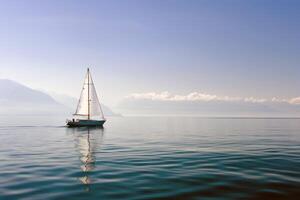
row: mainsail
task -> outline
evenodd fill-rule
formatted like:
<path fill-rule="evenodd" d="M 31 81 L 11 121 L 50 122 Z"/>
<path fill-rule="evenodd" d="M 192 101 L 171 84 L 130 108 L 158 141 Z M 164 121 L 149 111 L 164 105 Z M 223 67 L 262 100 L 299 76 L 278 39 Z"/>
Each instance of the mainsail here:
<path fill-rule="evenodd" d="M 74 115 L 76 116 L 80 116 L 87 117 L 87 119 L 92 119 L 99 118 L 104 119 L 104 116 L 102 111 L 93 81 L 89 70 L 88 68 L 85 78 L 83 86 L 78 104 L 76 111 Z"/>

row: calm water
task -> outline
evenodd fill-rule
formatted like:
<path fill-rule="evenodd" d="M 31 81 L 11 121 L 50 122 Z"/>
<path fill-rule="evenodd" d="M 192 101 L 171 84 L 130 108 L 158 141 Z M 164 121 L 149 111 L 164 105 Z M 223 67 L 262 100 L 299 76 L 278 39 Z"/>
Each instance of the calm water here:
<path fill-rule="evenodd" d="M 109 119 L 104 129 L 68 128 L 59 125 L 60 120 L 54 119 L 47 122 L 42 120 L 32 126 L 17 126 L 11 122 L 7 123 L 2 121 L 0 125 L 0 199 L 296 199 L 300 194 L 300 119 L 214 119 L 179 117 L 122 117 Z"/>

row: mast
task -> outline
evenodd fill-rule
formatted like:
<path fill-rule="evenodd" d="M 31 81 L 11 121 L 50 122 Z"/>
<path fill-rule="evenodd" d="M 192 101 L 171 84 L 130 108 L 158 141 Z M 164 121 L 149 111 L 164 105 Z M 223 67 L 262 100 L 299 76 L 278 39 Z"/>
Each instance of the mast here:
<path fill-rule="evenodd" d="M 104 120 L 104 115 L 100 104 L 96 90 L 93 81 L 89 68 L 87 68 L 87 72 L 85 77 L 83 86 L 78 103 L 76 111 L 74 114 L 76 116 L 85 116 L 86 120 L 90 120 L 94 117 L 92 116 L 96 116 L 100 115 Z"/>
<path fill-rule="evenodd" d="M 89 95 L 90 91 L 90 87 L 89 89 L 90 86 L 90 82 L 89 84 L 90 77 L 89 68 L 87 69 L 88 77 L 88 120 L 90 120 L 90 93 Z"/>

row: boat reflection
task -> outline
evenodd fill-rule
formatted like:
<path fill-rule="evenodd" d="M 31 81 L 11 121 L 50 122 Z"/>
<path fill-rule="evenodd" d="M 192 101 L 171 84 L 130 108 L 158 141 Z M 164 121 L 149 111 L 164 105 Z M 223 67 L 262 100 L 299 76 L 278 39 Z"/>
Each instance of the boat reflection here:
<path fill-rule="evenodd" d="M 92 181 L 90 175 L 93 170 L 95 167 L 96 161 L 96 157 L 95 155 L 100 148 L 101 145 L 103 140 L 104 130 L 104 129 L 100 127 L 88 128 L 82 127 L 80 128 L 69 128 L 67 129 L 68 133 L 69 133 L 74 136 L 76 149 L 77 149 L 80 155 L 81 166 L 80 166 L 83 176 L 79 177 L 79 179 L 84 185 L 88 185 L 92 183 Z M 86 189 L 89 190 L 89 188 Z"/>

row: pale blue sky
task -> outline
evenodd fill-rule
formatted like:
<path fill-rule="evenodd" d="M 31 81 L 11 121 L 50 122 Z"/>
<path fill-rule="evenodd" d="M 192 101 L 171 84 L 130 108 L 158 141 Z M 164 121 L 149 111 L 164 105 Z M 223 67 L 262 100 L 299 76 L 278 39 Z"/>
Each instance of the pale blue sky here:
<path fill-rule="evenodd" d="M 8 1 L 0 1 L 0 78 L 9 78 L 33 87 L 63 93 L 78 97 L 86 68 L 90 65 L 99 94 L 106 105 L 113 105 L 119 102 L 123 96 L 136 92 L 156 92 L 167 91 L 177 94 L 185 94 L 195 91 L 220 95 L 268 98 L 275 96 L 281 98 L 290 98 L 300 96 L 300 1 L 284 0 L 199 0 L 179 1 L 173 0 L 99 1 L 53 0 L 49 1 L 12 0 Z"/>

